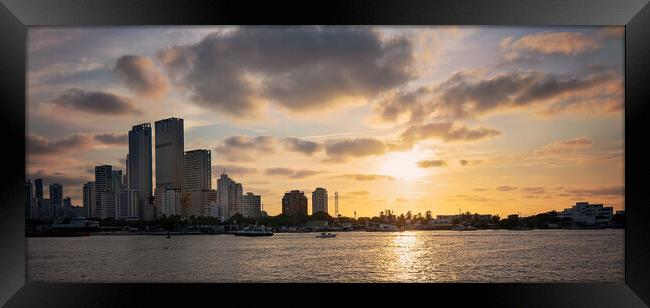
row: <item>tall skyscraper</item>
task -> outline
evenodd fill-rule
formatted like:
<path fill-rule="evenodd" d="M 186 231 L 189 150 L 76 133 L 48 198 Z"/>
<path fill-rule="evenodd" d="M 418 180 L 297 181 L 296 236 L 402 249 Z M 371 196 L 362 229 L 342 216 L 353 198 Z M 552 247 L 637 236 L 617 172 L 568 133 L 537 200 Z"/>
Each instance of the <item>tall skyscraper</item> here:
<path fill-rule="evenodd" d="M 292 216 L 307 216 L 307 198 L 302 191 L 297 190 L 293 190 L 284 194 L 282 201 L 282 214 Z"/>
<path fill-rule="evenodd" d="M 127 174 L 128 189 L 139 190 L 139 197 L 142 204 L 146 203 L 148 198 L 153 197 L 152 174 L 152 132 L 150 123 L 143 123 L 145 124 L 135 125 L 129 132 L 129 152 L 127 156 Z"/>
<path fill-rule="evenodd" d="M 51 216 L 54 217 L 60 216 L 63 212 L 63 186 L 58 183 L 54 183 L 49 186 L 50 206 Z"/>
<path fill-rule="evenodd" d="M 123 189 L 122 183 L 123 183 L 122 171 L 120 170 L 112 170 L 112 191 L 120 194 Z"/>
<path fill-rule="evenodd" d="M 243 190 L 242 185 L 229 178 L 227 174 L 223 173 L 217 181 L 217 200 L 219 204 L 223 207 L 223 217 L 228 218 L 237 213 L 239 205 L 241 201 Z"/>
<path fill-rule="evenodd" d="M 259 218 L 261 215 L 261 195 L 256 195 L 250 192 L 242 196 L 242 201 L 241 201 L 239 213 L 241 213 L 244 217 L 251 218 Z"/>
<path fill-rule="evenodd" d="M 86 217 L 96 217 L 96 199 L 95 186 L 95 182 L 88 182 L 83 185 L 83 207 L 86 212 Z"/>
<path fill-rule="evenodd" d="M 139 203 L 140 199 L 139 195 L 139 191 L 132 189 L 124 189 L 121 193 L 120 203 L 117 214 L 120 219 L 139 219 Z"/>
<path fill-rule="evenodd" d="M 187 191 L 202 190 L 211 190 L 211 150 L 198 149 L 185 152 L 184 157 L 183 173 L 184 172 L 183 190 Z"/>
<path fill-rule="evenodd" d="M 327 190 L 323 188 L 319 187 L 312 192 L 312 216 L 314 213 L 321 212 L 328 213 L 328 197 Z"/>
<path fill-rule="evenodd" d="M 183 183 L 184 144 L 183 119 L 173 118 L 160 120 L 155 122 L 155 126 L 156 184 L 156 189 L 182 189 Z"/>
<path fill-rule="evenodd" d="M 115 210 L 115 203 L 114 205 L 115 198 L 110 196 L 110 194 L 114 194 L 112 186 L 113 182 L 112 166 L 110 165 L 95 166 L 95 196 L 96 212 L 93 217 L 106 218 L 110 212 L 114 214 Z"/>

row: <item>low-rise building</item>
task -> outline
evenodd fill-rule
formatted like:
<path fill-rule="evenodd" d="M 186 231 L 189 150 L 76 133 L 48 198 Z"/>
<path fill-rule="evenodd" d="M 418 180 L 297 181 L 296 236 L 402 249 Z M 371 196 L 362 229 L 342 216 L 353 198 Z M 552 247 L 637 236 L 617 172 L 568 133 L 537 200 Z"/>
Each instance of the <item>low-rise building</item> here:
<path fill-rule="evenodd" d="M 578 224 L 593 225 L 611 221 L 613 216 L 613 207 L 604 207 L 603 204 L 590 204 L 587 202 L 577 202 L 573 207 L 564 209 L 558 216 L 562 218 L 571 218 L 573 222 Z"/>

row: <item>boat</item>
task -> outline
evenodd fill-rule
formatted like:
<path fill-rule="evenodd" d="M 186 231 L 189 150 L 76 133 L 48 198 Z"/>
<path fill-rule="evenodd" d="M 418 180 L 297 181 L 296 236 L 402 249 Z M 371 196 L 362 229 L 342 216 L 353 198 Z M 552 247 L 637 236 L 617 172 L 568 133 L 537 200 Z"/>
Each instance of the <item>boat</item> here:
<path fill-rule="evenodd" d="M 397 226 L 390 224 L 382 223 L 368 222 L 366 226 L 366 231 L 369 232 L 389 232 L 402 231 Z"/>
<path fill-rule="evenodd" d="M 458 225 L 452 228 L 454 229 L 451 230 L 460 231 L 474 231 L 478 230 L 478 229 L 470 225 L 466 226 L 462 225 Z"/>
<path fill-rule="evenodd" d="M 337 234 L 333 234 L 328 232 L 329 233 L 322 232 L 324 233 L 322 233 L 318 235 L 316 235 L 316 238 L 332 238 L 336 237 Z"/>
<path fill-rule="evenodd" d="M 270 229 L 263 226 L 259 227 L 255 226 L 257 227 L 247 227 L 242 230 L 232 233 L 236 236 L 247 236 L 251 237 L 256 236 L 271 236 L 274 234 L 273 233 Z"/>

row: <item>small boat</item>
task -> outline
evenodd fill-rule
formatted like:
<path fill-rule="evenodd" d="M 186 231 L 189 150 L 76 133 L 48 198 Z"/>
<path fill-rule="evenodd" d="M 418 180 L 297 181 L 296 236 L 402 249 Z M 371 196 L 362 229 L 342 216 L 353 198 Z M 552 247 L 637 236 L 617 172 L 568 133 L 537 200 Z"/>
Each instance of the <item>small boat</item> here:
<path fill-rule="evenodd" d="M 462 225 L 458 225 L 452 228 L 454 229 L 451 230 L 460 231 L 474 231 L 478 229 L 474 227 L 469 225 L 467 226 Z"/>
<path fill-rule="evenodd" d="M 242 230 L 232 233 L 236 236 L 247 236 L 251 237 L 256 236 L 271 236 L 274 234 L 271 230 L 267 228 L 262 226 L 263 227 L 247 227 Z"/>
<path fill-rule="evenodd" d="M 328 232 L 329 233 L 324 233 L 324 232 L 318 235 L 316 235 L 316 238 L 332 238 L 336 237 L 337 234 L 333 234 Z"/>

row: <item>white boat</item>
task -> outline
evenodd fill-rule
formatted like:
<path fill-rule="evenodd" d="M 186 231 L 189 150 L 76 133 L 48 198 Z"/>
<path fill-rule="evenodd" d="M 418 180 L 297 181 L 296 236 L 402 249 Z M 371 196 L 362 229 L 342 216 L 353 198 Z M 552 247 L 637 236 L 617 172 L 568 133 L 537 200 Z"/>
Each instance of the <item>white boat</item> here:
<path fill-rule="evenodd" d="M 258 226 L 254 227 L 247 227 L 242 230 L 232 233 L 236 236 L 271 236 L 274 234 L 273 233 L 270 229 L 263 226 L 259 227 Z"/>
<path fill-rule="evenodd" d="M 336 237 L 337 234 L 328 233 L 324 233 L 324 232 L 318 235 L 316 235 L 316 238 L 332 238 Z"/>

